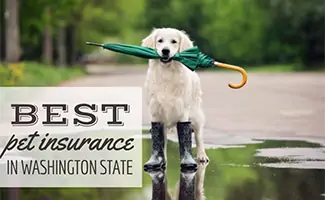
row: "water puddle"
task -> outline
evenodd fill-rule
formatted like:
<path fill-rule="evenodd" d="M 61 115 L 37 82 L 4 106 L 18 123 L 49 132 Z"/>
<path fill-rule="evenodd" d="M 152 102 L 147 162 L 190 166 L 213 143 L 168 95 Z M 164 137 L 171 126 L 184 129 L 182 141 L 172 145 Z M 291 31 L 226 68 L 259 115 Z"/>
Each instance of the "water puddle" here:
<path fill-rule="evenodd" d="M 168 142 L 168 163 L 166 172 L 143 173 L 143 187 L 138 189 L 137 188 L 127 189 L 106 189 L 102 188 L 84 189 L 22 189 L 21 200 L 40 199 L 46 194 L 51 197 L 49 200 L 56 200 L 58 194 L 62 200 L 72 200 L 76 199 L 81 200 L 142 200 L 179 199 L 172 196 L 183 196 L 181 200 L 203 200 L 203 197 L 208 200 L 320 200 L 325 200 L 325 147 L 321 144 L 315 142 L 311 142 L 295 140 L 261 140 L 247 144 L 223 144 L 219 141 L 218 145 L 207 145 L 207 151 L 210 161 L 208 165 L 200 165 L 198 171 L 194 173 L 180 173 L 178 145 L 176 142 Z M 151 150 L 151 141 L 146 137 L 143 141 L 143 162 L 148 160 Z"/>

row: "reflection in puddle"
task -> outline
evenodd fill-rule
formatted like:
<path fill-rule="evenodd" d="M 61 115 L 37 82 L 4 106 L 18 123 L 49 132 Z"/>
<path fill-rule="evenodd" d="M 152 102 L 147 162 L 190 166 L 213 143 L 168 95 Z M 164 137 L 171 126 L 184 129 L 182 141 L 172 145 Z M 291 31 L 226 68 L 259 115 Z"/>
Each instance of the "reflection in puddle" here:
<path fill-rule="evenodd" d="M 325 200 L 325 186 L 325 159 L 324 146 L 320 144 L 310 142 L 300 141 L 263 140 L 257 143 L 241 144 L 235 144 L 235 146 L 240 145 L 240 148 L 213 148 L 207 149 L 207 153 L 210 159 L 209 163 L 199 176 L 199 169 L 192 180 L 190 176 L 180 174 L 178 143 L 168 142 L 168 160 L 166 173 L 154 175 L 156 182 L 153 181 L 153 176 L 143 172 L 143 188 L 122 188 L 118 189 L 112 188 L 44 189 L 21 189 L 20 200 L 43 199 L 47 196 L 49 200 L 151 200 L 154 196 L 176 199 L 181 195 L 194 195 L 196 200 L 201 200 L 198 195 L 205 196 L 207 200 L 309 200 Z M 148 139 L 144 139 L 143 144 L 143 163 L 148 158 L 151 151 L 151 143 Z M 192 183 L 193 179 L 195 181 L 194 190 L 191 184 L 187 185 L 183 183 Z M 159 193 L 153 193 L 153 187 L 159 189 Z M 3 194 L 1 200 L 8 200 Z M 187 200 L 192 200 L 189 196 Z M 222 141 L 218 141 L 220 145 Z"/>
<path fill-rule="evenodd" d="M 155 171 L 151 171 L 147 172 L 150 176 L 152 180 L 152 200 L 168 200 L 172 198 L 168 192 L 167 184 L 166 175 L 164 170 L 159 170 Z"/>
<path fill-rule="evenodd" d="M 325 158 L 324 147 L 320 144 L 301 141 L 291 141 L 269 140 L 259 144 L 248 145 L 244 148 L 239 149 L 217 150 L 211 150 L 207 152 L 209 156 L 213 154 L 214 169 L 209 166 L 207 169 L 207 175 L 205 185 L 207 199 L 225 199 L 229 200 L 242 199 L 246 200 L 256 199 L 311 200 L 324 200 L 323 194 L 325 190 Z M 215 184 L 213 188 L 209 186 L 213 181 L 211 177 L 215 177 Z M 217 195 L 214 198 L 213 194 Z"/>
<path fill-rule="evenodd" d="M 163 170 L 159 171 L 150 171 L 146 173 L 150 175 L 152 182 L 152 200 L 205 200 L 204 191 L 204 182 L 205 172 L 207 164 L 199 164 L 197 171 L 179 171 L 179 179 L 176 184 L 174 194 L 173 196 L 168 190 L 166 171 Z"/>
<path fill-rule="evenodd" d="M 312 169 L 325 169 L 325 148 L 300 148 L 278 148 L 260 149 L 256 154 L 257 157 L 273 158 L 273 162 L 265 163 L 261 163 L 261 166 L 281 168 L 289 168 Z M 274 162 L 277 160 L 279 162 Z"/>

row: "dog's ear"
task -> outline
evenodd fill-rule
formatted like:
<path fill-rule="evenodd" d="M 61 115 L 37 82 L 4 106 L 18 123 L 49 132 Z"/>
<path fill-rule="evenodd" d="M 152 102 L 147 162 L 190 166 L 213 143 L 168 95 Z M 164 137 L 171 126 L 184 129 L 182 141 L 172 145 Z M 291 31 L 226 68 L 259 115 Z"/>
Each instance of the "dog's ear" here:
<path fill-rule="evenodd" d="M 147 37 L 142 40 L 141 46 L 151 48 L 155 48 L 155 41 L 156 33 L 156 29 L 153 29 L 153 30 Z"/>
<path fill-rule="evenodd" d="M 184 31 L 180 31 L 181 40 L 180 43 L 180 51 L 183 51 L 192 47 L 193 47 L 193 43 L 190 39 L 186 32 Z"/>

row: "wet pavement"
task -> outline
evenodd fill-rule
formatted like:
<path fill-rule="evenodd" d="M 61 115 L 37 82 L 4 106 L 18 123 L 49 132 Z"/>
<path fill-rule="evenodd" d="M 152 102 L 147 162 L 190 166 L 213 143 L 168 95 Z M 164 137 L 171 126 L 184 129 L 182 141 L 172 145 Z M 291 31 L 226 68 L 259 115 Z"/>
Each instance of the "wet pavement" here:
<path fill-rule="evenodd" d="M 212 145 L 207 151 L 210 161 L 207 165 L 203 164 L 199 165 L 198 171 L 194 173 L 189 172 L 185 173 L 180 172 L 178 156 L 178 144 L 174 142 L 169 142 L 168 147 L 168 166 L 166 172 L 144 173 L 144 188 L 138 191 L 139 199 L 165 199 L 161 197 L 172 197 L 172 199 L 197 200 L 205 199 L 217 200 L 221 199 L 230 200 L 261 200 L 265 199 L 284 200 L 323 200 L 325 191 L 325 148 L 322 144 L 303 141 L 277 140 L 256 140 L 256 143 L 245 144 L 241 144 L 241 146 L 225 145 L 221 148 L 214 148 Z M 144 159 L 149 158 L 150 147 L 150 140 L 144 142 Z M 125 197 L 125 200 L 134 199 Z"/>
<path fill-rule="evenodd" d="M 200 164 L 197 173 L 183 173 L 179 171 L 178 148 L 178 144 L 170 142 L 168 146 L 168 166 L 165 173 L 161 173 L 145 174 L 144 181 L 149 181 L 148 176 L 152 178 L 152 185 L 149 184 L 148 188 L 152 188 L 151 194 L 147 190 L 147 195 L 144 199 L 150 199 L 151 196 L 158 200 L 163 196 L 172 196 L 172 199 L 197 200 L 205 199 L 217 200 L 221 199 L 228 200 L 265 200 L 325 200 L 325 148 L 322 144 L 303 141 L 277 140 L 256 140 L 256 144 L 242 144 L 242 146 L 225 145 L 223 148 L 212 148 L 207 149 L 207 153 L 211 161 L 206 165 Z M 150 151 L 150 141 L 144 142 L 144 152 Z M 162 190 L 161 187 L 165 187 L 169 194 L 161 195 Z M 144 194 L 147 189 L 142 189 L 139 193 Z M 148 158 L 149 154 L 145 153 L 143 158 Z M 162 184 L 163 177 L 167 184 Z"/>
<path fill-rule="evenodd" d="M 199 71 L 203 93 L 203 107 L 206 117 L 206 123 L 205 127 L 214 131 L 213 133 L 220 132 L 224 134 L 229 134 L 243 136 L 275 136 L 284 137 L 289 136 L 300 137 L 304 136 L 309 137 L 325 137 L 325 73 L 258 73 L 248 72 L 248 80 L 246 85 L 242 89 L 235 90 L 228 87 L 227 83 L 239 83 L 241 79 L 240 73 L 230 71 L 222 72 Z M 91 75 L 83 78 L 66 83 L 62 86 L 83 86 L 98 87 L 109 86 L 127 87 L 131 86 L 142 87 L 144 83 L 147 68 L 142 66 L 125 66 L 121 67 L 97 66 L 88 66 Z M 145 98 L 143 101 L 143 120 L 144 124 L 150 124 Z M 205 141 L 216 141 L 213 135 L 204 134 Z"/>

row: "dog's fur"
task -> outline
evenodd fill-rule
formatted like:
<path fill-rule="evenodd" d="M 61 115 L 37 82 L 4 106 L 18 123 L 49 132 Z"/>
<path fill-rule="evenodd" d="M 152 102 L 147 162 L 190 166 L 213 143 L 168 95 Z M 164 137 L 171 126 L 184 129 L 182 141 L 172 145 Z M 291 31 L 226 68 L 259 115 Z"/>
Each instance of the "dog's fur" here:
<path fill-rule="evenodd" d="M 166 157 L 167 133 L 168 132 L 175 129 L 177 122 L 183 122 L 190 121 L 194 132 L 197 148 L 197 159 L 202 162 L 208 161 L 208 158 L 205 152 L 202 135 L 205 120 L 203 111 L 201 106 L 202 98 L 202 92 L 199 77 L 196 72 L 191 71 L 185 66 L 179 62 L 175 61 L 164 62 L 158 59 L 151 59 L 149 62 L 149 66 L 145 83 L 145 93 L 151 119 L 150 120 L 154 122 L 162 122 L 165 127 L 165 155 Z M 152 48 L 157 50 L 157 53 L 163 57 L 162 50 L 167 48 L 170 52 L 169 57 L 173 56 L 178 52 L 183 51 L 189 48 L 193 47 L 193 43 L 185 32 L 172 28 L 160 28 L 158 29 L 154 29 L 149 36 L 142 40 L 142 46 Z"/>

